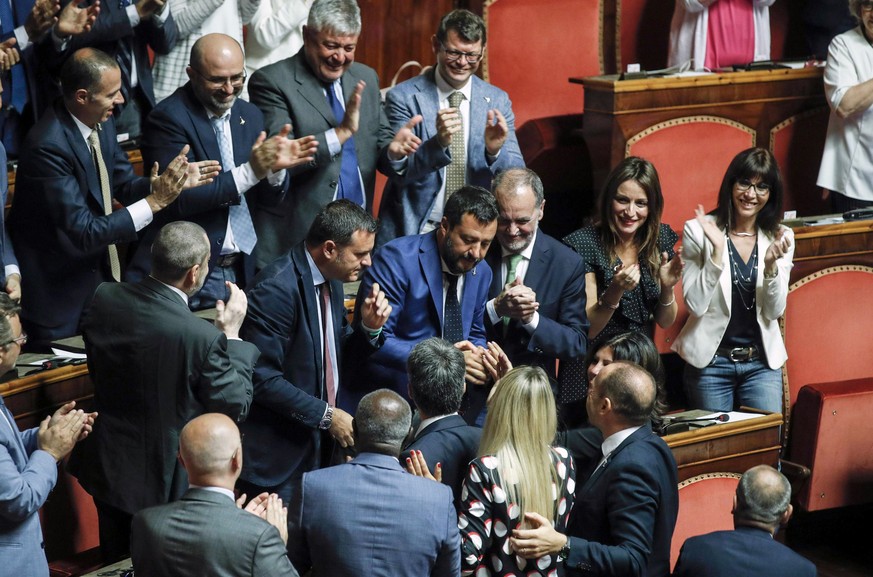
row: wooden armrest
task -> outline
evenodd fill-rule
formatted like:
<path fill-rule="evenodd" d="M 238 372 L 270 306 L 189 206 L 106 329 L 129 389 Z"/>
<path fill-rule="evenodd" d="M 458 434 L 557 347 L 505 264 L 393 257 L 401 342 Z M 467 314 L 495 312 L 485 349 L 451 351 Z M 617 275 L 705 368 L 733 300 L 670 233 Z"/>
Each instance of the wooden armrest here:
<path fill-rule="evenodd" d="M 807 467 L 798 463 L 782 459 L 780 461 L 782 473 L 792 481 L 801 481 L 807 479 L 811 476 L 811 470 Z"/>

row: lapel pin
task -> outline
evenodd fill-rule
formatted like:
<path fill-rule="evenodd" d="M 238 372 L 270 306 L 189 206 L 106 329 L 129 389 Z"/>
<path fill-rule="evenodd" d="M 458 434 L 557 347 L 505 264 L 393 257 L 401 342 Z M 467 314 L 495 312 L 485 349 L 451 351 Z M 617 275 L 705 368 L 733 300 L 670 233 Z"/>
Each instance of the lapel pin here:
<path fill-rule="evenodd" d="M 242 117 L 240 117 L 240 125 L 245 125 L 246 122 L 244 118 Z"/>

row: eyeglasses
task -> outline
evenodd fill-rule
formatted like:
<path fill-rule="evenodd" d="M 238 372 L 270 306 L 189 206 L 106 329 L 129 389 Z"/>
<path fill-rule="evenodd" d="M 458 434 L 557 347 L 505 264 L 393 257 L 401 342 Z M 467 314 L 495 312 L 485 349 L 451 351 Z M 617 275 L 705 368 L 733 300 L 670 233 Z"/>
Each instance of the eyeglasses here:
<path fill-rule="evenodd" d="M 452 62 L 459 60 L 463 56 L 469 64 L 475 64 L 479 62 L 483 55 L 483 52 L 474 53 L 472 52 L 465 52 L 447 48 L 443 43 L 441 47 L 446 56 L 447 61 Z"/>
<path fill-rule="evenodd" d="M 228 77 L 208 77 L 191 65 L 191 69 L 195 71 L 203 80 L 212 85 L 218 87 L 222 87 L 229 83 L 234 88 L 238 88 L 243 85 L 247 77 L 247 73 L 244 71 L 236 75 Z"/>
<path fill-rule="evenodd" d="M 868 11 L 873 10 L 873 0 L 865 0 L 867 1 L 862 1 L 860 4 L 860 10 L 863 11 Z"/>
<path fill-rule="evenodd" d="M 753 183 L 748 179 L 738 179 L 735 184 L 739 192 L 747 192 L 750 188 L 754 188 L 757 195 L 760 196 L 765 196 L 769 194 L 770 190 L 770 185 L 763 182 Z"/>
<path fill-rule="evenodd" d="M 3 344 L 3 346 L 9 345 L 13 343 L 18 343 L 19 347 L 23 347 L 27 343 L 28 337 L 26 333 L 22 332 L 19 336 Z"/>

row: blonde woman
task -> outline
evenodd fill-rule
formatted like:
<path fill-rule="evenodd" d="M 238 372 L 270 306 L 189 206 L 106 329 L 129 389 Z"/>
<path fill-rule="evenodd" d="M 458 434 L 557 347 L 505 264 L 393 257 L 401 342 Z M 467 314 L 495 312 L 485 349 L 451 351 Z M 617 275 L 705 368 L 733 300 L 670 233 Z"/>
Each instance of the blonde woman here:
<path fill-rule="evenodd" d="M 572 507 L 575 484 L 575 471 L 572 460 L 564 448 L 551 446 L 557 427 L 555 402 L 548 378 L 542 369 L 535 367 L 519 367 L 509 371 L 498 382 L 490 401 L 479 450 L 479 457 L 470 463 L 468 474 L 462 490 L 459 524 L 462 540 L 462 575 L 516 575 L 520 576 L 549 575 L 558 568 L 557 555 L 547 555 L 535 560 L 526 560 L 512 553 L 508 541 L 514 529 L 521 528 L 525 512 L 546 512 L 548 519 L 559 532 L 564 530 Z"/>

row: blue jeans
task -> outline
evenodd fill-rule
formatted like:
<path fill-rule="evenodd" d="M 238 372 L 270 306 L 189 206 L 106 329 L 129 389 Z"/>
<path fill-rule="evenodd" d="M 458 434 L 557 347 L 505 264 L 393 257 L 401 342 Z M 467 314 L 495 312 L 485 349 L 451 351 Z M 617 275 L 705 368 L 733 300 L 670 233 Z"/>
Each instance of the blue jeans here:
<path fill-rule="evenodd" d="M 715 356 L 708 366 L 699 369 L 689 364 L 685 366 L 684 377 L 685 390 L 690 407 L 715 411 L 730 411 L 741 406 L 782 413 L 782 369 L 770 369 L 762 359 L 736 363 L 722 356 Z"/>

